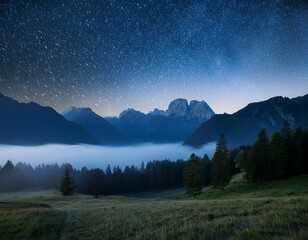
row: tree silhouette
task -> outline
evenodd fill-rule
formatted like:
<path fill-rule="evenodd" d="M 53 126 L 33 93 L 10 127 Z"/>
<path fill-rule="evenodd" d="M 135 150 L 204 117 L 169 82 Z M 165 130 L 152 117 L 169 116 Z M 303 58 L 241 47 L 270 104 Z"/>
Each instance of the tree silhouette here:
<path fill-rule="evenodd" d="M 212 178 L 212 162 L 209 158 L 207 154 L 204 154 L 204 157 L 202 158 L 204 170 L 204 184 L 205 186 L 209 186 L 211 184 Z"/>
<path fill-rule="evenodd" d="M 255 144 L 250 148 L 246 169 L 247 174 L 248 178 L 250 178 L 254 181 L 263 181 L 272 178 L 269 168 L 270 152 L 270 148 L 269 141 L 267 137 L 265 129 L 264 129 L 259 132 L 258 138 Z"/>
<path fill-rule="evenodd" d="M 68 168 L 65 168 L 65 171 L 63 176 L 61 180 L 61 186 L 60 190 L 63 196 L 68 196 L 73 194 L 74 188 L 74 181 L 72 177 L 70 176 Z"/>
<path fill-rule="evenodd" d="M 270 178 L 277 179 L 282 178 L 285 174 L 287 164 L 284 157 L 283 144 L 283 140 L 280 134 L 278 133 L 274 133 L 270 141 L 270 154 L 269 169 L 269 173 L 271 174 Z"/>
<path fill-rule="evenodd" d="M 201 194 L 203 185 L 204 185 L 204 169 L 202 161 L 202 159 L 194 154 L 192 154 L 186 164 L 184 170 L 183 179 L 187 194 L 191 196 L 195 196 Z"/>
<path fill-rule="evenodd" d="M 286 162 L 287 166 L 286 173 L 287 177 L 289 177 L 295 174 L 296 169 L 295 162 L 295 148 L 294 143 L 292 137 L 292 131 L 290 125 L 287 121 L 285 121 L 280 132 L 283 140 L 283 146 L 284 154 L 283 152 L 284 161 Z"/>
<path fill-rule="evenodd" d="M 230 183 L 231 177 L 230 168 L 228 158 L 228 154 L 227 143 L 225 138 L 224 135 L 221 135 L 216 145 L 216 150 L 214 156 L 212 160 L 212 179 L 213 187 L 215 188 L 219 188 L 223 191 L 225 186 Z"/>

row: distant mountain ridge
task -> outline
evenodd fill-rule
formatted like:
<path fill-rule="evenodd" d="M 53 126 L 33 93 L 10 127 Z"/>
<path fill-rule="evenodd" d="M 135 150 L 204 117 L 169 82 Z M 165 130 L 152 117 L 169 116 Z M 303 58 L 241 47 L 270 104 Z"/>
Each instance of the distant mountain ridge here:
<path fill-rule="evenodd" d="M 300 127 L 308 131 L 308 95 L 291 99 L 280 97 L 276 97 L 260 102 L 249 104 L 244 108 L 233 114 L 214 114 L 213 110 L 203 101 L 188 101 L 184 99 L 176 99 L 170 103 L 167 110 L 155 109 L 147 114 L 131 109 L 123 111 L 118 117 L 104 118 L 96 114 L 89 108 L 77 108 L 73 107 L 64 112 L 63 116 L 50 107 L 44 107 L 34 103 L 21 103 L 9 97 L 0 94 L 0 144 L 27 145 L 38 145 L 50 143 L 76 144 L 80 143 L 112 145 L 124 145 L 147 142 L 159 143 L 170 142 L 183 142 L 188 145 L 199 147 L 206 143 L 216 141 L 220 134 L 224 133 L 231 147 L 246 144 L 250 144 L 254 142 L 259 131 L 264 127 L 269 135 L 280 129 L 285 119 L 289 122 L 292 128 Z"/>
<path fill-rule="evenodd" d="M 103 144 L 118 144 L 124 142 L 124 136 L 112 125 L 108 122 L 102 117 L 98 115 L 89 108 L 82 108 L 70 107 L 69 109 L 65 110 L 62 114 L 67 120 L 76 123 L 80 125 Z"/>
<path fill-rule="evenodd" d="M 77 124 L 68 121 L 53 109 L 49 107 L 44 107 L 32 102 L 30 103 L 21 103 L 0 93 L 0 144 L 27 145 L 38 145 L 50 143 L 76 144 L 80 143 L 95 144 L 99 144 L 98 140 Z"/>
<path fill-rule="evenodd" d="M 125 135 L 127 140 L 130 142 L 181 142 L 197 128 L 202 122 L 207 120 L 214 115 L 213 111 L 204 101 L 200 102 L 195 100 L 188 103 L 187 99 L 176 99 L 170 103 L 168 108 L 166 111 L 157 109 L 157 108 L 147 114 L 132 109 L 128 109 L 119 114 L 119 117 L 109 117 L 105 119 Z"/>
<path fill-rule="evenodd" d="M 273 133 L 281 128 L 284 121 L 288 121 L 293 129 L 299 127 L 308 130 L 308 95 L 300 97 L 297 97 L 292 99 L 281 97 L 277 97 L 271 98 L 265 101 L 249 104 L 244 108 L 233 114 L 217 114 L 204 123 L 189 136 L 184 143 L 186 145 L 190 145 L 195 147 L 199 147 L 207 143 L 212 142 L 217 140 L 220 134 L 224 134 L 230 146 L 236 146 L 250 144 L 254 142 L 259 131 L 264 128 L 269 136 Z"/>
<path fill-rule="evenodd" d="M 213 115 L 212 109 L 204 102 L 192 101 L 189 105 L 186 99 L 177 99 L 171 102 L 167 110 L 159 110 L 146 114 L 140 112 L 133 109 L 129 109 L 122 112 L 118 118 L 104 118 L 96 114 L 89 108 L 80 108 L 72 107 L 68 109 L 61 115 L 51 108 L 41 106 L 35 103 L 22 103 L 0 94 L 0 144 L 27 145 L 38 145 L 52 143 L 75 144 L 81 143 L 111 145 L 125 145 L 135 143 L 152 142 L 156 143 L 169 142 L 181 142 L 199 126 L 203 120 Z"/>

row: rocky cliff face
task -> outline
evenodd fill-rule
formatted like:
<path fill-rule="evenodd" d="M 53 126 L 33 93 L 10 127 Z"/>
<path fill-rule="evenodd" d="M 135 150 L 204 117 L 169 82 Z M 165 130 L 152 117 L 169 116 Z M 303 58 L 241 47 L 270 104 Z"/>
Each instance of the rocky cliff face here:
<path fill-rule="evenodd" d="M 183 117 L 187 119 L 187 120 L 194 119 L 198 120 L 199 122 L 203 122 L 209 119 L 215 114 L 214 112 L 205 101 L 200 101 L 192 100 L 188 105 L 188 101 L 185 99 L 183 99 L 179 98 L 181 99 L 176 99 L 172 101 L 169 105 L 167 110 L 166 111 L 160 110 L 156 108 L 151 112 L 149 114 L 162 116 L 175 117 L 173 118 Z"/>
<path fill-rule="evenodd" d="M 187 115 L 189 111 L 188 101 L 185 99 L 175 99 L 177 100 L 173 100 L 169 105 L 168 109 L 166 113 L 167 116 L 180 117 L 187 116 Z"/>
<path fill-rule="evenodd" d="M 205 101 L 201 101 L 201 102 L 194 100 L 190 101 L 189 110 L 187 117 L 188 119 L 192 119 L 196 118 L 200 120 L 201 121 L 205 121 L 209 119 L 215 114 L 214 112 Z"/>

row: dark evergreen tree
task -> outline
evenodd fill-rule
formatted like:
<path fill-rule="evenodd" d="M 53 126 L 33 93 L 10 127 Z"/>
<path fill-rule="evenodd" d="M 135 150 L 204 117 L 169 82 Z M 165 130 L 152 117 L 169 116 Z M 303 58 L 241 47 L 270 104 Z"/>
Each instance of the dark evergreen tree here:
<path fill-rule="evenodd" d="M 283 146 L 283 140 L 280 134 L 281 133 L 275 133 L 272 137 L 270 141 L 270 152 L 269 171 L 270 174 L 272 179 L 277 179 L 281 178 L 285 175 L 287 164 L 284 157 Z"/>
<path fill-rule="evenodd" d="M 65 171 L 63 176 L 61 180 L 61 186 L 60 190 L 63 196 L 68 196 L 73 194 L 74 188 L 74 181 L 72 177 L 70 176 L 68 168 L 65 168 Z"/>
<path fill-rule="evenodd" d="M 250 149 L 246 168 L 247 176 L 254 181 L 263 181 L 270 178 L 269 165 L 270 152 L 269 143 L 266 133 L 265 129 L 264 129 L 259 132 L 258 138 L 255 144 Z"/>
<path fill-rule="evenodd" d="M 286 121 L 285 121 L 282 128 L 280 132 L 283 140 L 283 153 L 284 161 L 285 161 L 287 165 L 286 170 L 286 176 L 289 177 L 293 175 L 295 175 L 296 171 L 295 158 L 295 149 L 292 137 L 292 132 L 290 126 L 290 124 Z"/>
<path fill-rule="evenodd" d="M 302 146 L 303 150 L 304 154 L 303 152 L 304 162 L 304 168 L 303 172 L 304 174 L 308 174 L 308 132 L 305 132 L 303 135 Z"/>
<path fill-rule="evenodd" d="M 98 195 L 107 194 L 106 185 L 106 177 L 104 172 L 102 169 L 96 168 L 97 169 L 92 169 L 89 171 L 88 188 L 88 193 L 92 194 L 96 197 L 98 197 Z"/>
<path fill-rule="evenodd" d="M 17 190 L 15 184 L 14 177 L 15 179 L 14 172 L 14 166 L 13 164 L 9 159 L 4 166 L 2 168 L 0 172 L 0 192 L 13 191 Z"/>
<path fill-rule="evenodd" d="M 211 184 L 212 178 L 212 163 L 207 154 L 204 154 L 204 156 L 202 160 L 203 161 L 204 171 L 204 186 L 207 186 Z"/>
<path fill-rule="evenodd" d="M 301 174 L 305 173 L 305 153 L 306 149 L 308 146 L 305 146 L 305 136 L 303 131 L 299 128 L 297 128 L 293 136 L 294 151 L 295 157 L 294 155 L 295 165 L 295 169 L 296 173 Z"/>
<path fill-rule="evenodd" d="M 257 167 L 255 166 L 256 164 L 256 149 L 255 144 L 250 147 L 247 155 L 247 159 L 245 163 L 245 170 L 246 172 L 245 177 L 250 180 L 254 180 L 254 178 L 255 172 Z"/>
<path fill-rule="evenodd" d="M 108 195 L 112 194 L 112 174 L 111 167 L 108 163 L 108 165 L 106 169 L 105 176 L 106 174 L 106 183 L 105 181 L 106 192 Z"/>
<path fill-rule="evenodd" d="M 204 185 L 204 167 L 202 161 L 202 159 L 194 154 L 192 154 L 189 159 L 186 163 L 184 170 L 183 178 L 183 182 L 186 189 L 187 194 L 191 196 L 195 196 L 201 194 L 203 185 Z"/>
<path fill-rule="evenodd" d="M 216 145 L 216 150 L 214 156 L 212 160 L 212 179 L 213 187 L 215 188 L 219 188 L 223 191 L 225 186 L 228 185 L 231 179 L 230 164 L 228 160 L 228 152 L 227 143 L 225 138 L 224 135 L 221 135 Z"/>
<path fill-rule="evenodd" d="M 3 166 L 1 170 L 1 174 L 5 175 L 9 175 L 13 173 L 14 167 L 13 163 L 9 160 L 8 160 L 4 166 Z"/>
<path fill-rule="evenodd" d="M 119 166 L 115 167 L 114 166 L 112 178 L 113 188 L 113 194 L 120 194 L 122 192 L 123 182 L 123 175 L 122 171 Z"/>

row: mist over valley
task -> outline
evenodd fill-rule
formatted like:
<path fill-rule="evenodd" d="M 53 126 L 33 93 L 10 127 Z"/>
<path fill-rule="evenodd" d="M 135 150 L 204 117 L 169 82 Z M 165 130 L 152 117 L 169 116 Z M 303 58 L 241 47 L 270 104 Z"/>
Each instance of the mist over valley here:
<path fill-rule="evenodd" d="M 145 143 L 147 144 L 142 144 L 127 146 L 120 146 L 116 147 L 106 146 L 89 145 L 83 144 L 75 145 L 53 144 L 37 146 L 22 146 L 0 145 L 0 165 L 4 165 L 8 159 L 10 160 L 15 164 L 19 162 L 31 164 L 33 167 L 42 164 L 59 164 L 70 163 L 75 169 L 80 169 L 84 166 L 88 168 L 101 168 L 105 169 L 109 164 L 112 168 L 118 166 L 122 168 L 133 165 L 139 168 L 142 162 L 146 163 L 153 160 L 163 160 L 168 159 L 174 161 L 180 159 L 188 159 L 191 154 L 194 153 L 202 157 L 205 153 L 212 157 L 215 150 L 215 143 L 211 143 L 203 146 L 202 148 L 196 149 L 188 146 L 184 146 L 180 143 L 164 144 L 157 144 Z"/>

